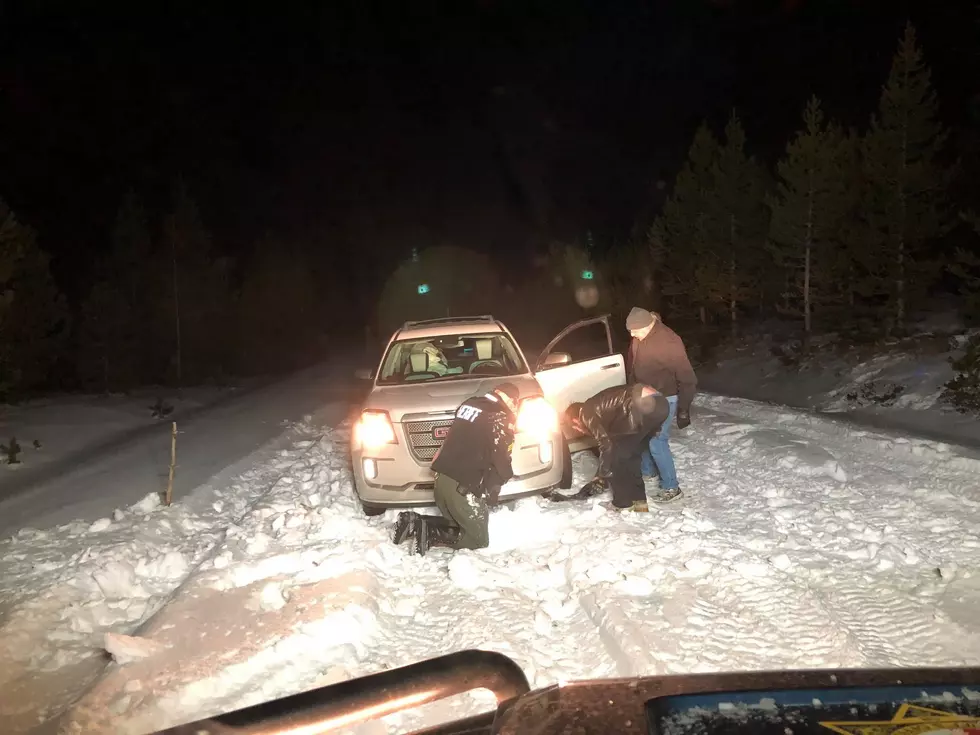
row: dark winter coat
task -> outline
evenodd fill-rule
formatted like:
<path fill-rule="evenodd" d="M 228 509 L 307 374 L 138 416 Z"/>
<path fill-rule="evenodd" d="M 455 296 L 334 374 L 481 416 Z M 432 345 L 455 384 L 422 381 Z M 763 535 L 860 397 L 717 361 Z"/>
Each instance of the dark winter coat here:
<path fill-rule="evenodd" d="M 650 333 L 642 340 L 632 339 L 627 360 L 627 371 L 628 381 L 649 385 L 666 396 L 678 396 L 678 414 L 689 413 L 697 385 L 697 379 L 689 359 L 683 342 L 677 334 L 658 319 Z"/>
<path fill-rule="evenodd" d="M 611 462 L 613 442 L 618 437 L 628 435 L 649 435 L 664 424 L 669 414 L 669 406 L 665 397 L 658 391 L 654 398 L 655 402 L 655 409 L 648 413 L 642 413 L 635 407 L 633 396 L 640 386 L 632 385 L 609 387 L 581 404 L 574 404 L 569 410 L 573 415 L 568 418 L 580 421 L 582 426 L 597 442 L 600 452 L 600 466 L 597 476 L 606 478 L 611 472 Z"/>
<path fill-rule="evenodd" d="M 490 394 L 466 400 L 457 410 L 448 434 L 431 465 L 435 472 L 446 475 L 459 483 L 463 491 L 481 496 L 486 496 L 492 503 L 497 501 L 501 487 L 513 477 L 511 455 L 515 434 L 515 414 L 502 402 Z"/>

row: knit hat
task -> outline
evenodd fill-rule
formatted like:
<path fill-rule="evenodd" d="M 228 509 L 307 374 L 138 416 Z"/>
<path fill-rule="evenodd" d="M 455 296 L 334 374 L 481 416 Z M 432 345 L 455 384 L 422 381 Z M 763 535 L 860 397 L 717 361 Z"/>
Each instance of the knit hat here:
<path fill-rule="evenodd" d="M 655 320 L 655 316 L 648 310 L 638 307 L 633 307 L 626 319 L 626 327 L 629 331 L 645 329 L 653 324 Z"/>

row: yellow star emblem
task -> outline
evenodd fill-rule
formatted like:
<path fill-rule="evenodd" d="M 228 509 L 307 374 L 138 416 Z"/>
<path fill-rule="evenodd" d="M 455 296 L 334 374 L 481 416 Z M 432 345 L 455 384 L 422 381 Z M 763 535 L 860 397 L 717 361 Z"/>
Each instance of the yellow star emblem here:
<path fill-rule="evenodd" d="M 980 717 L 970 717 L 908 704 L 903 704 L 890 721 L 856 721 L 819 722 L 820 725 L 834 732 L 846 735 L 924 735 L 954 732 L 970 732 L 980 727 Z"/>

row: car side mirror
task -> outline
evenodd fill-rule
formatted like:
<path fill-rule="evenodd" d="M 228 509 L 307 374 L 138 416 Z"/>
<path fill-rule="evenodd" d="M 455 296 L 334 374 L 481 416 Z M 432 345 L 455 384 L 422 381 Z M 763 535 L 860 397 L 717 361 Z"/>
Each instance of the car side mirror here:
<path fill-rule="evenodd" d="M 373 371 L 370 369 L 359 369 L 355 371 L 355 378 L 359 380 L 369 381 L 374 379 Z"/>
<path fill-rule="evenodd" d="M 542 367 L 554 367 L 571 363 L 571 354 L 564 352 L 555 352 L 548 355 L 542 364 Z"/>

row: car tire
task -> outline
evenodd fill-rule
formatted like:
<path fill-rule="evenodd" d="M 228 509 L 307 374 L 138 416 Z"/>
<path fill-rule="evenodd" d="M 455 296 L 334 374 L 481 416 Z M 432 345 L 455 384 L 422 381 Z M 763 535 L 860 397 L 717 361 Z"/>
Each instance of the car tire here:
<path fill-rule="evenodd" d="M 386 507 L 370 505 L 365 503 L 361 503 L 361 507 L 364 514 L 369 517 L 374 517 L 382 515 L 387 511 Z"/>
<path fill-rule="evenodd" d="M 562 443 L 562 452 L 563 472 L 561 480 L 559 485 L 559 489 L 571 489 L 573 481 L 573 470 L 571 454 L 567 442 L 563 438 Z"/>

